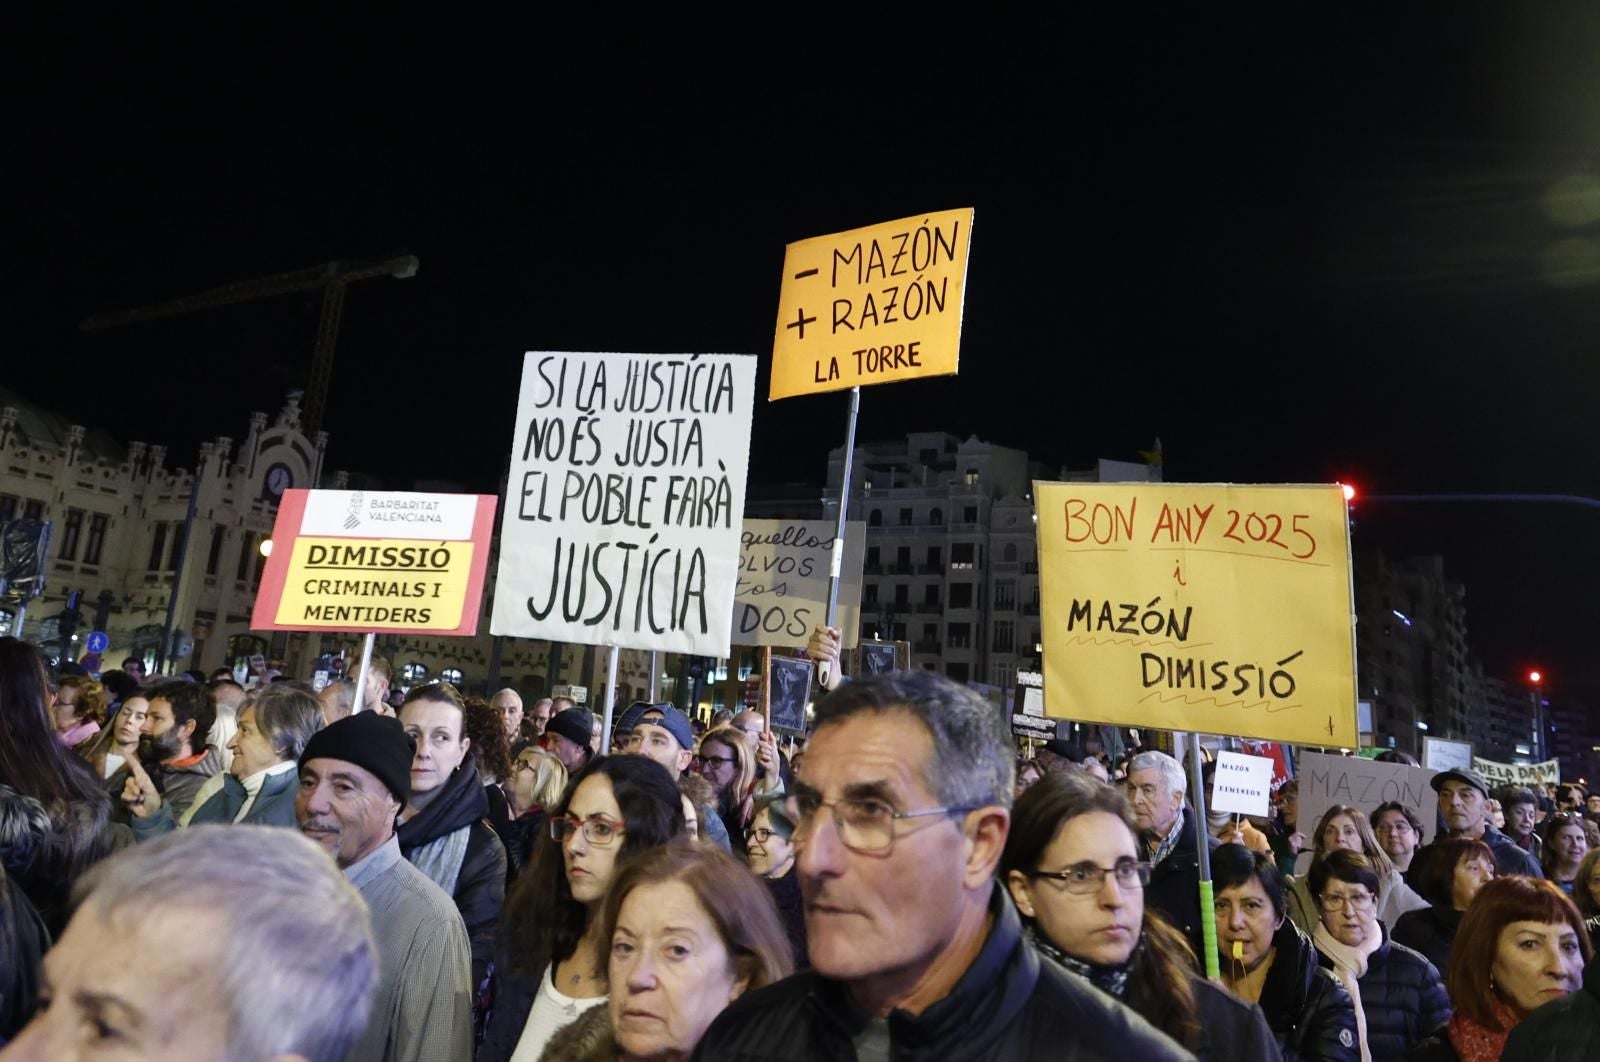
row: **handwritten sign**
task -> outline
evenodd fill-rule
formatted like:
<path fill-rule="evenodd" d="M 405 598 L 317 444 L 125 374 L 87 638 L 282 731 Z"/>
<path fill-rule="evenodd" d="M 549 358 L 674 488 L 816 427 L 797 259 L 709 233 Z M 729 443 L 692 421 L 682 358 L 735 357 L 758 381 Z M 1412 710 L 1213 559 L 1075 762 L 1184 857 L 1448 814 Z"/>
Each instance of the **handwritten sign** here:
<path fill-rule="evenodd" d="M 1044 717 L 1042 675 L 1034 672 L 1019 672 L 1017 677 L 1018 683 L 1014 688 L 1010 714 L 1010 726 L 1014 736 L 1033 738 L 1037 740 L 1049 740 L 1055 737 L 1057 727 L 1055 721 Z"/>
<path fill-rule="evenodd" d="M 808 702 L 814 666 L 809 659 L 771 655 L 768 675 L 770 723 L 772 729 L 800 732 L 805 730 L 805 709 Z"/>
<path fill-rule="evenodd" d="M 1454 741 L 1425 736 L 1422 761 L 1423 766 L 1439 771 L 1455 768 L 1471 768 L 1473 763 L 1472 742 Z"/>
<path fill-rule="evenodd" d="M 1539 784 L 1555 784 L 1561 781 L 1558 759 L 1552 759 L 1535 764 L 1508 764 L 1477 758 L 1473 758 L 1473 767 L 1491 787 L 1510 784 L 1524 786 Z"/>
<path fill-rule="evenodd" d="M 743 523 L 737 592 L 734 607 L 732 640 L 737 644 L 806 647 L 812 630 L 826 616 L 831 554 L 837 525 L 827 521 L 745 519 Z M 847 523 L 835 626 L 842 628 L 842 646 L 854 647 L 858 640 L 865 524 Z"/>
<path fill-rule="evenodd" d="M 500 541 L 500 559 L 491 622 L 493 634 L 719 657 L 728 657 L 747 471 L 756 358 L 736 355 L 667 355 L 529 352 L 525 357 Z"/>
<path fill-rule="evenodd" d="M 956 373 L 973 209 L 966 208 L 912 217 L 788 244 L 775 331 L 770 400 L 857 386 Z"/>
<path fill-rule="evenodd" d="M 1352 600 L 1345 503 L 1339 486 L 1275 487 L 1216 485 L 1036 483 L 1047 713 L 1057 718 L 1253 737 L 1300 744 L 1357 744 Z"/>
<path fill-rule="evenodd" d="M 497 500 L 492 496 L 393 492 L 291 489 L 284 491 L 274 526 L 273 545 L 252 613 L 251 628 L 257 630 L 336 630 L 469 636 L 476 633 Z"/>
<path fill-rule="evenodd" d="M 1268 758 L 1245 755 L 1229 751 L 1218 751 L 1210 809 L 1219 812 L 1264 817 L 1270 813 L 1274 768 L 1274 761 Z"/>
<path fill-rule="evenodd" d="M 1433 842 L 1437 825 L 1437 796 L 1429 785 L 1437 771 L 1403 764 L 1307 752 L 1301 755 L 1299 765 L 1299 802 L 1297 827 L 1309 834 L 1329 807 L 1342 804 L 1355 807 L 1368 817 L 1380 804 L 1395 801 L 1415 811 L 1423 823 L 1425 843 Z"/>

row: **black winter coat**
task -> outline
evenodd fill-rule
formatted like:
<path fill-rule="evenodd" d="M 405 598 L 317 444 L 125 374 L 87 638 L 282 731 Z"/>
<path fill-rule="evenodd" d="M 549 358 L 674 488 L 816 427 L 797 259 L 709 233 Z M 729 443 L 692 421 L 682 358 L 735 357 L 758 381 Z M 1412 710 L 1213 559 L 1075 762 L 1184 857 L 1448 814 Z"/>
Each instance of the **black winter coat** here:
<path fill-rule="evenodd" d="M 1440 974 L 1424 956 L 1406 946 L 1387 940 L 1368 957 L 1366 974 L 1358 979 L 1370 1056 L 1374 1062 L 1403 1058 L 1411 1050 L 1441 1029 L 1451 1017 L 1452 1007 Z M 1331 969 L 1332 962 L 1319 952 L 1319 959 L 1324 968 Z"/>
<path fill-rule="evenodd" d="M 1600 1058 L 1600 960 L 1593 959 L 1587 964 L 1582 989 L 1541 1006 L 1524 1019 L 1510 1032 L 1500 1062 L 1597 1062 Z"/>
<path fill-rule="evenodd" d="M 803 901 L 798 882 L 798 873 L 791 867 L 790 871 L 781 878 L 763 878 L 764 882 L 774 902 L 781 923 L 789 940 L 796 971 L 802 971 L 809 968 L 809 963 Z"/>
<path fill-rule="evenodd" d="M 400 826 L 397 835 L 402 854 L 414 862 L 414 850 L 464 827 L 469 832 L 453 895 L 468 932 L 472 955 L 474 991 L 484 982 L 493 948 L 495 930 L 504 900 L 507 862 L 505 848 L 485 820 L 489 801 L 470 758 L 449 777 L 442 790 L 422 812 Z"/>
<path fill-rule="evenodd" d="M 1280 1044 L 1285 1062 L 1360 1062 L 1354 1007 L 1349 995 L 1332 974 L 1318 966 L 1318 953 L 1308 938 L 1287 918 L 1274 936 L 1274 956 L 1259 1003 Z"/>
<path fill-rule="evenodd" d="M 1185 935 L 1195 955 L 1204 955 L 1202 915 L 1199 898 L 1199 869 L 1192 808 L 1185 806 L 1182 811 L 1182 830 L 1179 840 L 1169 855 L 1152 869 L 1151 879 L 1144 891 L 1145 909 L 1158 911 L 1173 926 Z M 1207 833 L 1208 846 L 1213 849 L 1221 843 Z"/>
<path fill-rule="evenodd" d="M 1198 975 L 1190 975 L 1190 981 L 1201 1026 L 1201 1041 L 1195 1056 L 1202 1062 L 1277 1062 L 1282 1056 L 1277 1040 L 1259 1007 L 1238 998 L 1224 988 Z"/>
<path fill-rule="evenodd" d="M 1441 980 L 1447 975 L 1453 942 L 1464 913 L 1450 908 L 1435 906 L 1405 913 L 1397 920 L 1391 935 L 1391 940 L 1415 951 L 1428 960 L 1440 974 Z"/>
<path fill-rule="evenodd" d="M 976 959 L 946 997 L 916 1016 L 896 1010 L 887 1020 L 894 1062 L 961 1062 L 1031 1060 L 1062 1062 L 1116 1058 L 1149 1062 L 1192 1057 L 1126 1007 L 1040 958 L 1024 938 L 1019 918 L 1005 890 L 996 884 L 991 900 L 992 929 Z M 717 1018 L 692 1057 L 703 1062 L 770 1060 L 849 1062 L 856 1057 L 853 1040 L 871 1020 L 855 1006 L 845 985 L 812 972 L 801 973 L 741 997 Z"/>

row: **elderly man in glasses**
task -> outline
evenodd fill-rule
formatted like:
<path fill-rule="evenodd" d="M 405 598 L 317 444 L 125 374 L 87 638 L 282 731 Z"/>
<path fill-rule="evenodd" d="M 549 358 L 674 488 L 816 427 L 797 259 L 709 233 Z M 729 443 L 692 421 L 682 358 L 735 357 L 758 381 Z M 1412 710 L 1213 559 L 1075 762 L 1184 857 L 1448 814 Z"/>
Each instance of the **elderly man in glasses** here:
<path fill-rule="evenodd" d="M 1014 780 L 1011 740 L 993 707 L 965 687 L 930 672 L 900 672 L 850 682 L 817 705 L 816 730 L 793 790 L 794 834 L 811 970 L 741 997 L 710 1027 L 696 1056 L 703 1059 L 1001 1058 L 1016 1059 L 1183 1058 L 1184 1052 L 1121 1005 L 1038 958 L 1024 938 L 1015 907 L 993 877 L 1008 834 Z"/>

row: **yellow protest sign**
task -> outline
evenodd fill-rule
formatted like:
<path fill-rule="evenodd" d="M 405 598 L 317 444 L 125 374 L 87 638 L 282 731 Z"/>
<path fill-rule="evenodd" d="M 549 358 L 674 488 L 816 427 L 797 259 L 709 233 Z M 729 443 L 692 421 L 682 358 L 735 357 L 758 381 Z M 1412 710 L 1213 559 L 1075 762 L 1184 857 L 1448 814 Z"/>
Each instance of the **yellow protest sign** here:
<path fill-rule="evenodd" d="M 275 616 L 277 624 L 336 629 L 363 629 L 373 626 L 402 630 L 455 630 L 461 621 L 474 554 L 473 541 L 422 542 L 390 539 L 359 540 L 299 537 L 294 540 L 288 573 Z"/>
<path fill-rule="evenodd" d="M 967 208 L 917 216 L 793 243 L 787 246 L 775 336 L 769 400 L 956 372 L 973 209 Z"/>
<path fill-rule="evenodd" d="M 289 489 L 284 493 L 275 519 L 272 549 L 253 608 L 251 625 L 254 630 L 339 630 L 471 636 L 478 623 L 497 498 L 490 496 L 399 492 Z"/>
<path fill-rule="evenodd" d="M 1345 502 L 1340 486 L 1271 486 L 1037 483 L 1035 487 L 1040 552 L 1046 713 L 1053 718 L 1246 736 L 1283 742 L 1352 747 L 1357 743 L 1353 608 Z"/>

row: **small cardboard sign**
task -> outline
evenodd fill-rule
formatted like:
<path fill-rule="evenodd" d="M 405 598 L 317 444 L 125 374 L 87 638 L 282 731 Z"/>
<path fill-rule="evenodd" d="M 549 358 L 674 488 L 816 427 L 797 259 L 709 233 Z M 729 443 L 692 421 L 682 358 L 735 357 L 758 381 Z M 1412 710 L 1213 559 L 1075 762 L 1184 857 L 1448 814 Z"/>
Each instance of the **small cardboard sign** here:
<path fill-rule="evenodd" d="M 1211 799 L 1211 811 L 1265 817 L 1270 813 L 1272 783 L 1275 764 L 1273 759 L 1220 750 L 1217 756 Z"/>

